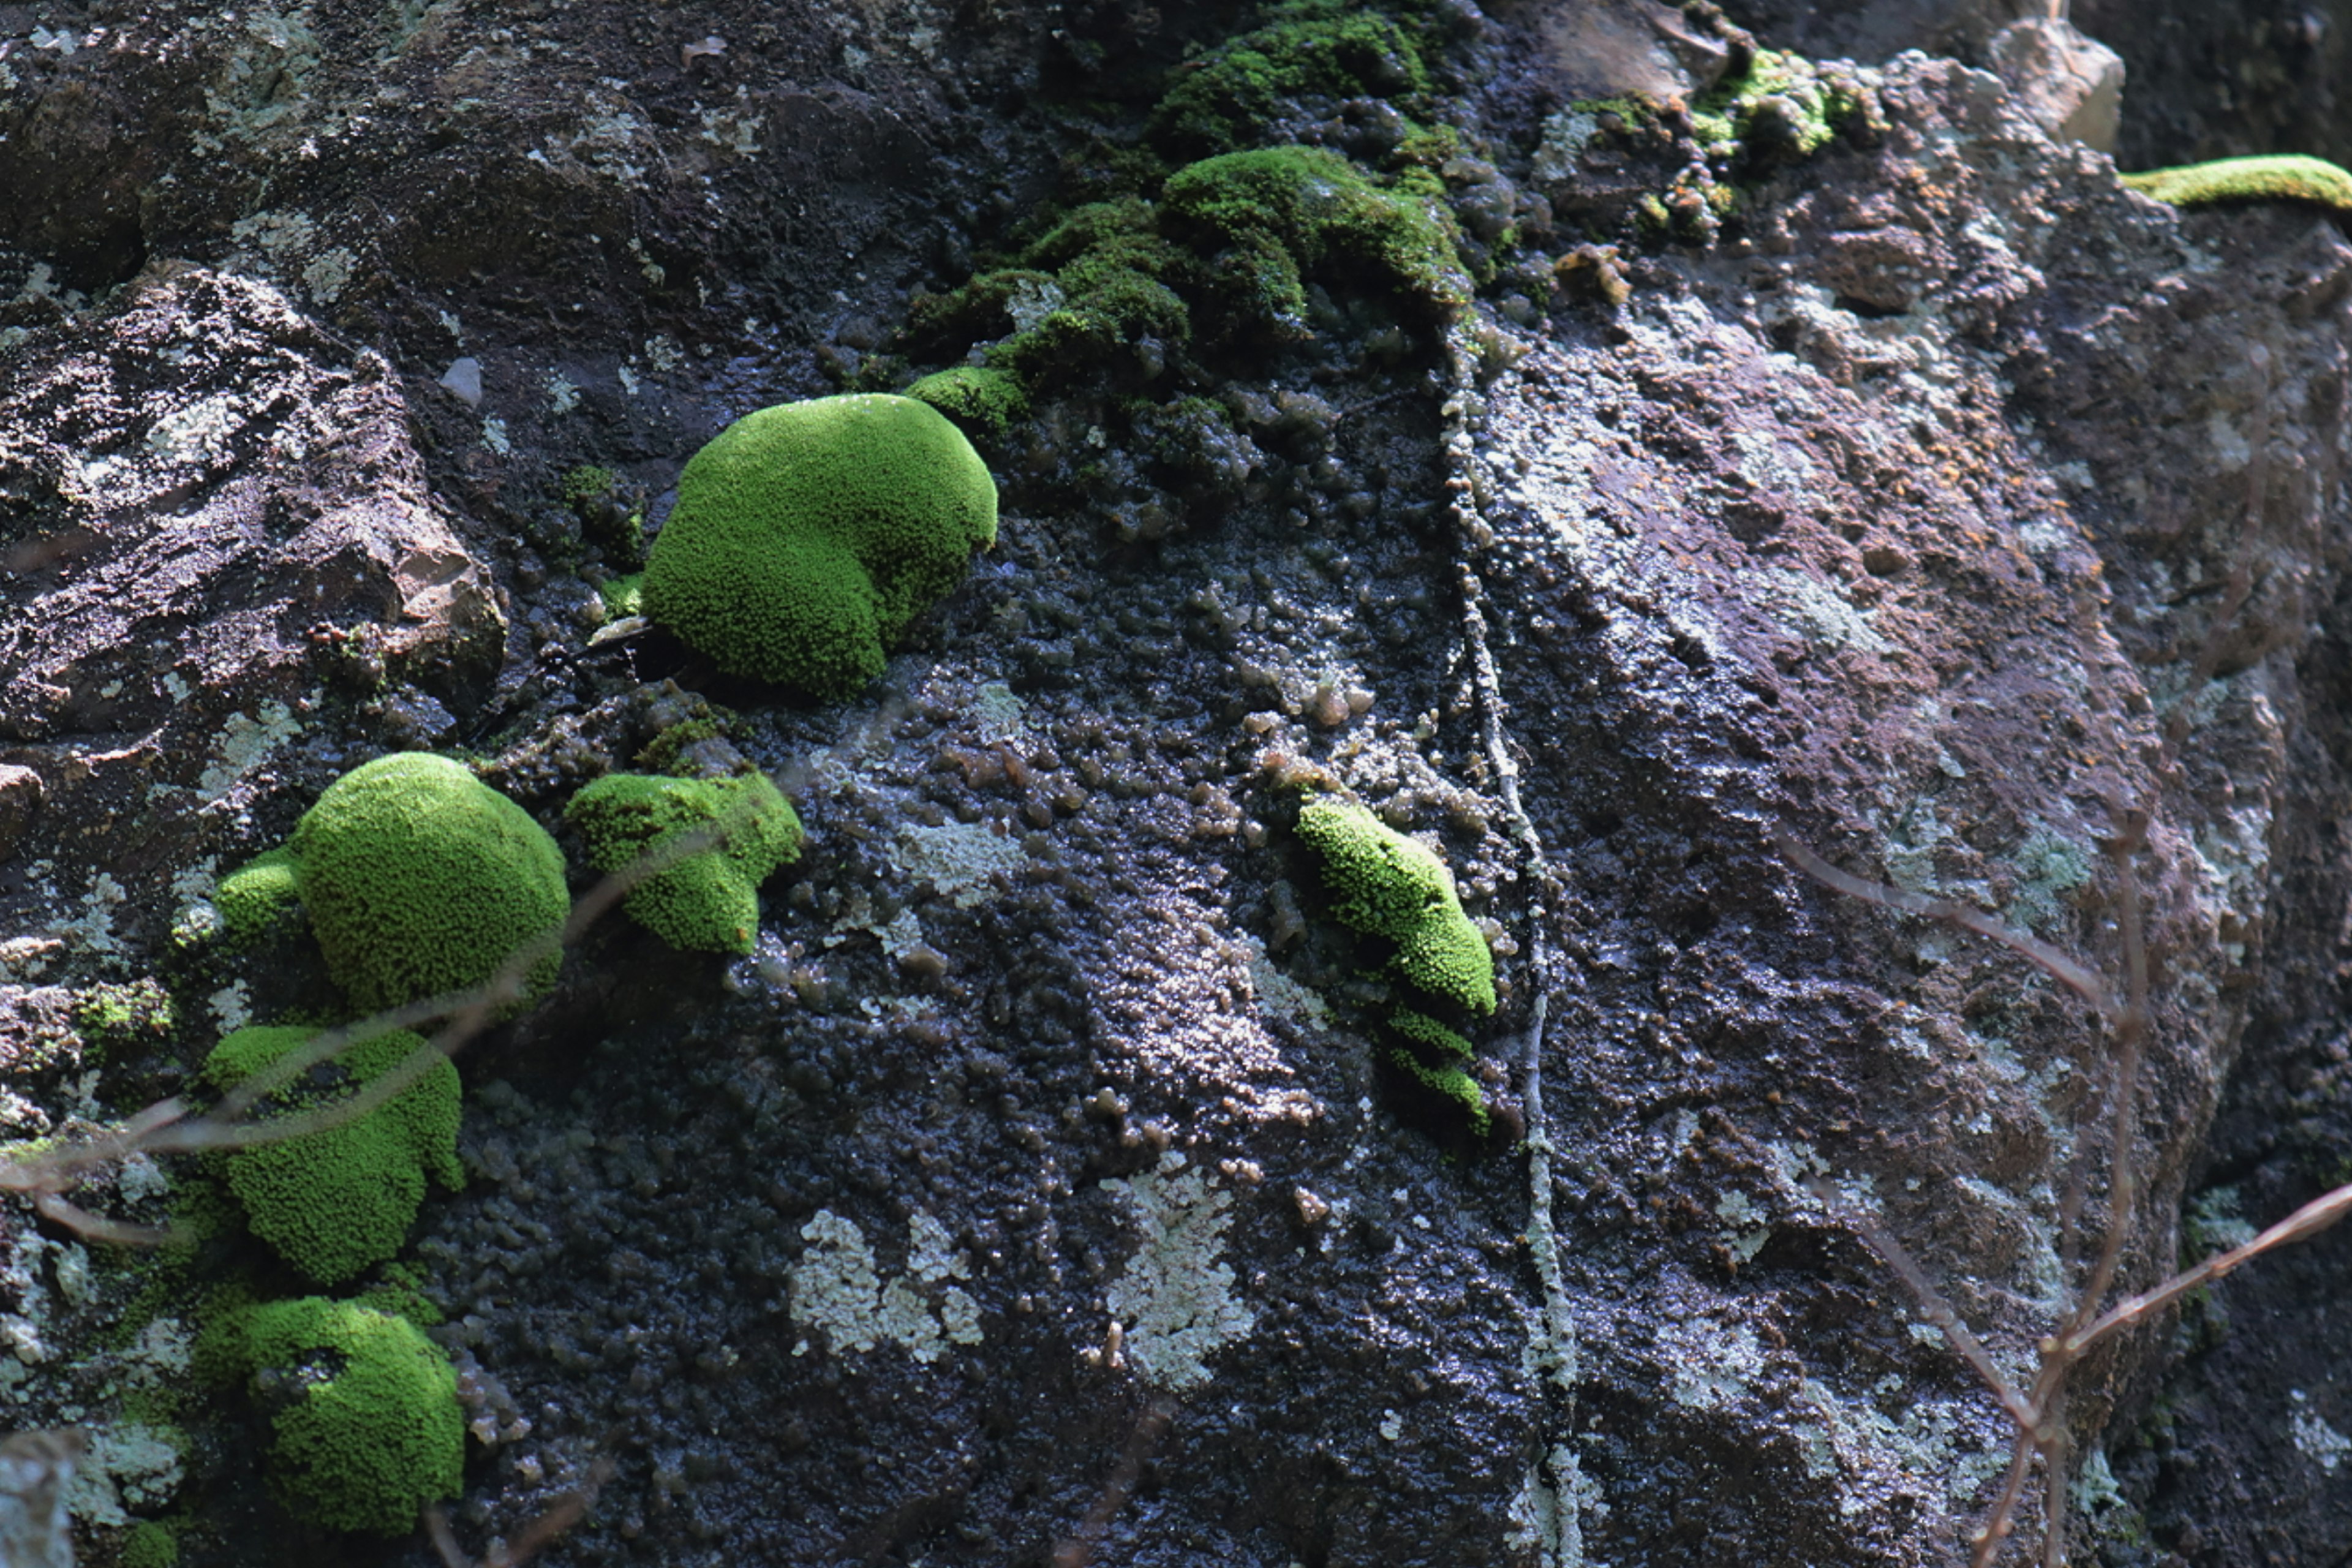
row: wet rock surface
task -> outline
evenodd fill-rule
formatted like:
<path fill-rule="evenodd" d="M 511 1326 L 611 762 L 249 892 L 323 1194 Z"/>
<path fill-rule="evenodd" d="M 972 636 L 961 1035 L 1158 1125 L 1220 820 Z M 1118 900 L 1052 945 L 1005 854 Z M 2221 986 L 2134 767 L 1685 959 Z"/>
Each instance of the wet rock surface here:
<path fill-rule="evenodd" d="M 465 1192 L 427 1203 L 399 1277 L 438 1309 L 472 1433 L 455 1536 L 478 1553 L 596 1488 L 547 1563 L 1957 1563 L 2008 1458 L 2008 1420 L 1861 1239 L 1854 1205 L 1904 1240 L 2016 1375 L 2065 1303 L 2058 1207 L 2105 1049 L 2084 1006 L 2007 951 L 1832 894 L 1787 865 L 1776 829 L 1907 890 L 1974 903 L 2118 973 L 2112 803 L 2158 803 L 2140 876 L 2158 979 L 2124 1279 L 2137 1289 L 2342 1178 L 2345 303 L 2352 249 L 2323 214 L 2281 205 L 2181 216 L 2121 189 L 2105 156 L 2047 139 L 1991 75 L 1919 56 L 1835 79 L 1859 103 L 1816 148 L 1797 105 L 1766 106 L 1712 176 L 1688 121 L 1584 110 L 1559 40 L 1629 38 L 1638 7 L 1435 7 L 1433 102 L 1467 140 L 1432 174 L 1479 292 L 1449 339 L 1337 270 L 1310 276 L 1296 330 L 1145 355 L 1141 393 L 1066 390 L 985 450 L 1004 494 L 1000 541 L 856 700 L 821 708 L 731 680 L 601 597 L 697 442 L 751 407 L 951 364 L 964 344 L 910 345 L 908 313 L 1013 249 L 1030 211 L 1117 174 L 1165 59 L 1248 20 L 1128 7 L 488 6 L 0 11 L 0 1125 L 26 1139 L 87 1128 L 178 1089 L 223 1027 L 333 1014 L 299 930 L 238 958 L 207 936 L 215 879 L 280 840 L 326 782 L 383 750 L 448 751 L 557 832 L 572 792 L 606 771 L 760 765 L 791 795 L 810 834 L 744 958 L 677 954 L 618 916 L 590 931 L 547 1004 L 466 1048 Z M 2352 1542 L 2328 1480 L 2352 1445 L 2335 1329 L 2345 1244 L 2321 1241 L 2113 1344 L 2076 1376 L 2078 1548 L 2117 1563 L 2327 1561 Z M 91 1428 L 77 1527 L 85 1562 L 117 1562 L 134 1520 L 172 1520 L 184 1563 L 438 1561 L 425 1542 L 320 1537 L 283 1514 L 252 1467 L 261 1427 L 234 1401 L 184 1402 L 204 1279 L 286 1284 L 234 1231 L 173 1265 L 110 1255 L 13 1199 L 0 1279 L 0 1411 L 10 1426 Z M 1288 828 L 1302 784 L 1342 788 L 1443 854 L 1496 952 L 1500 1011 L 1467 1027 L 1501 1132 L 1477 1140 L 1374 1048 L 1389 1000 Z M 1305 97 L 1267 134 L 1381 157 L 1405 141 L 1388 100 Z M 205 1178 L 137 1155 L 76 1194 L 96 1212 L 152 1224 Z M 1650 92 L 1704 91 L 1745 44 L 1699 11 L 1675 18 Z M 1558 885 L 1529 871 L 1484 738 L 1494 717 Z M 1979 49 L 1866 7 L 1819 16 L 1889 45 Z M 2238 562 L 2252 578 L 2210 685 L 2189 679 Z M 1542 996 L 1541 1120 L 1528 1125 L 1520 1044 Z M 2156 738 L 2179 703 L 2196 714 L 2177 772 L 2158 776 Z M 1737 17 L 1775 45 L 1829 37 L 1764 11 Z M 1503 712 L 1486 705 L 1468 619 L 1485 625 Z M 563 474 L 607 466 L 610 489 L 567 500 Z M 1549 1142 L 1552 1184 L 1530 1190 L 1527 1133 Z"/>

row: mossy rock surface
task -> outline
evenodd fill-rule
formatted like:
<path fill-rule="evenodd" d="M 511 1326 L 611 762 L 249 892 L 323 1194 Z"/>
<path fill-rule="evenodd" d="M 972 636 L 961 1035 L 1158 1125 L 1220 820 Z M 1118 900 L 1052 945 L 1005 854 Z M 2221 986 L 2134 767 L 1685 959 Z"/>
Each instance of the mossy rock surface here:
<path fill-rule="evenodd" d="M 794 808 L 762 773 L 718 780 L 699 780 L 615 773 L 593 782 L 573 797 L 564 815 L 589 843 L 591 862 L 604 874 L 619 872 L 690 833 L 717 831 L 718 841 L 648 878 L 626 893 L 623 906 L 633 918 L 678 950 L 749 953 L 754 945 L 758 921 L 757 888 L 779 867 L 799 858 L 803 834 Z"/>
<path fill-rule="evenodd" d="M 397 1254 L 416 1215 L 429 1180 L 452 1191 L 463 1183 L 456 1145 L 460 1116 L 460 1084 L 455 1066 L 442 1057 L 415 1084 L 362 1114 L 314 1133 L 223 1152 L 218 1157 L 226 1184 L 246 1212 L 248 1227 L 289 1265 L 317 1284 L 336 1285 Z M 412 1031 L 393 1031 L 365 1041 L 306 1071 L 266 1102 L 278 1114 L 299 1114 L 344 1098 L 430 1048 Z M 202 1072 L 215 1090 L 230 1090 L 314 1037 L 307 1027 L 255 1027 L 235 1031 L 213 1048 Z"/>
<path fill-rule="evenodd" d="M 291 843 L 301 898 L 331 976 L 361 1010 L 373 1012 L 478 985 L 490 979 L 525 942 L 559 930 L 570 910 L 562 858 L 552 839 L 520 807 L 452 760 L 412 752 L 381 758 L 351 772 L 328 788 L 299 822 Z M 561 961 L 561 952 L 551 946 L 526 977 L 533 996 L 551 989 Z"/>
<path fill-rule="evenodd" d="M 997 497 L 987 468 L 961 431 L 928 403 L 892 395 L 856 394 L 765 408 L 738 420 L 697 453 L 681 475 L 678 502 L 652 548 L 645 580 L 646 610 L 729 674 L 792 687 L 824 700 L 847 696 L 880 674 L 888 650 L 917 616 L 950 592 L 967 573 L 971 551 L 995 540 Z"/>
<path fill-rule="evenodd" d="M 267 1451 L 270 1488 L 292 1513 L 323 1528 L 396 1537 L 415 1529 L 424 1504 L 457 1496 L 462 1487 L 465 1424 L 454 1372 L 445 1353 L 412 1322 L 351 1302 L 310 1297 L 226 1311 L 208 1331 L 202 1359 L 241 1377 L 270 1432 Z"/>
<path fill-rule="evenodd" d="M 1381 186 L 1339 153 L 1321 147 L 1283 146 L 1222 154 L 1181 168 L 1167 181 L 1161 206 L 1162 225 L 1223 249 L 1216 266 L 1222 286 L 1266 320 L 1301 331 L 1307 279 L 1341 278 L 1383 289 L 1443 316 L 1457 311 L 1470 298 L 1470 284 L 1454 248 L 1452 222 L 1435 188 Z"/>

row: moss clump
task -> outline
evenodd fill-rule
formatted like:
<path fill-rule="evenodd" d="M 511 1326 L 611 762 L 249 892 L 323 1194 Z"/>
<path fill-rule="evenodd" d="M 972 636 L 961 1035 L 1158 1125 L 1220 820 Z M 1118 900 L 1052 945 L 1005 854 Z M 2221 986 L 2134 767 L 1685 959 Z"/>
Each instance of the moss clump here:
<path fill-rule="evenodd" d="M 1002 440 L 1014 422 L 1026 416 L 1029 404 L 1019 382 L 1003 371 L 986 366 L 957 366 L 920 378 L 906 388 L 906 395 L 931 405 L 955 424 L 968 437 Z"/>
<path fill-rule="evenodd" d="M 223 931 L 230 947 L 243 947 L 256 942 L 299 913 L 300 902 L 298 872 L 291 847 L 280 845 L 219 879 L 213 901 L 221 917 Z"/>
<path fill-rule="evenodd" d="M 350 772 L 327 789 L 297 825 L 290 847 L 298 869 L 298 889 L 331 976 L 361 1009 L 372 1012 L 480 984 L 494 975 L 521 944 L 558 931 L 570 910 L 562 858 L 553 841 L 521 808 L 454 762 L 430 753 L 406 752 L 377 759 Z M 530 994 L 543 994 L 554 983 L 562 953 L 551 946 L 526 977 Z"/>
<path fill-rule="evenodd" d="M 2307 155 L 2283 154 L 2233 158 L 2120 176 L 2124 185 L 2172 205 L 2194 205 L 2225 201 L 2284 200 L 2318 204 L 2341 211 L 2352 211 L 2352 174 L 2332 162 Z"/>
<path fill-rule="evenodd" d="M 763 409 L 737 421 L 695 455 L 681 477 L 677 505 L 653 546 L 644 585 L 647 611 L 730 674 L 792 686 L 821 698 L 845 697 L 882 673 L 887 650 L 919 613 L 950 591 L 966 573 L 971 548 L 994 542 L 997 493 L 986 468 L 963 435 L 929 404 L 889 395 L 845 395 Z"/>
<path fill-rule="evenodd" d="M 1798 162 L 1824 149 L 1845 126 L 1872 113 L 1869 100 L 1860 82 L 1837 67 L 1822 68 L 1801 57 L 1780 51 L 1756 49 L 1744 68 L 1723 80 L 1691 105 L 1690 117 L 1697 142 L 1730 165 L 1759 172 L 1773 164 Z"/>
<path fill-rule="evenodd" d="M 637 921 L 679 950 L 749 953 L 753 946 L 758 919 L 757 888 L 778 867 L 798 858 L 803 835 L 797 814 L 764 774 L 754 773 L 721 780 L 695 780 L 630 774 L 609 774 L 577 793 L 564 813 L 589 845 L 591 861 L 601 872 L 615 873 L 687 833 L 719 828 L 721 839 L 640 883 L 625 897 L 624 908 Z"/>
<path fill-rule="evenodd" d="M 617 620 L 644 615 L 643 585 L 644 574 L 639 573 L 609 579 L 601 584 L 598 591 L 608 618 Z"/>
<path fill-rule="evenodd" d="M 464 1421 L 452 1367 L 440 1349 L 407 1321 L 352 1303 L 313 1297 L 230 1310 L 216 1316 L 200 1350 L 200 1363 L 241 1378 L 271 1432 L 267 1449 L 270 1487 L 290 1512 L 327 1529 L 399 1536 L 414 1529 L 425 1503 L 458 1495 L 462 1481 Z"/>
<path fill-rule="evenodd" d="M 1474 1131 L 1483 1136 L 1489 1129 L 1490 1120 L 1482 1088 L 1463 1065 L 1475 1059 L 1475 1048 L 1462 1036 L 1426 1015 L 1409 1008 L 1395 1009 L 1386 1022 L 1391 1039 L 1389 1053 L 1391 1061 L 1419 1082 L 1456 1105 Z"/>
<path fill-rule="evenodd" d="M 1452 225 L 1432 178 L 1423 174 L 1402 189 L 1383 189 L 1340 154 L 1325 148 L 1289 146 L 1224 154 L 1190 165 L 1171 177 L 1163 194 L 1162 218 L 1221 247 L 1213 268 L 1225 292 L 1267 323 L 1304 331 L 1305 280 L 1319 274 L 1341 281 L 1360 279 L 1450 315 L 1468 301 L 1471 286 L 1454 254 Z"/>
<path fill-rule="evenodd" d="M 226 1152 L 219 1158 L 225 1181 L 246 1212 L 249 1228 L 297 1270 L 320 1284 L 335 1285 L 394 1255 L 404 1243 L 424 1197 L 427 1179 L 454 1191 L 464 1177 L 456 1153 L 460 1088 L 456 1068 L 442 1058 L 412 1087 L 361 1115 L 317 1132 Z M 298 1087 L 268 1097 L 278 1114 L 297 1114 L 341 1100 L 430 1047 L 413 1032 L 394 1031 L 363 1042 L 297 1079 Z M 229 1090 L 311 1039 L 311 1031 L 299 1027 L 247 1027 L 224 1037 L 205 1059 L 203 1075 L 215 1089 Z"/>
<path fill-rule="evenodd" d="M 1340 0 L 1293 0 L 1271 8 L 1264 24 L 1217 47 L 1200 59 L 1179 68 L 1175 84 L 1160 101 L 1152 119 L 1151 136 L 1181 155 L 1220 153 L 1256 142 L 1296 100 L 1408 99 L 1427 94 L 1432 85 L 1426 58 L 1426 24 L 1410 11 L 1394 16 Z"/>
<path fill-rule="evenodd" d="M 1311 801 L 1300 809 L 1297 834 L 1318 854 L 1336 916 L 1353 930 L 1393 943 L 1389 973 L 1427 994 L 1479 1014 L 1492 1013 L 1496 1006 L 1492 955 L 1484 937 L 1461 909 L 1451 874 L 1439 858 L 1423 845 L 1390 828 L 1362 805 L 1324 798 Z"/>
<path fill-rule="evenodd" d="M 125 984 L 100 984 L 75 993 L 69 1013 L 75 1030 L 83 1039 L 86 1060 L 102 1059 L 123 1048 L 168 1037 L 174 1025 L 171 996 L 160 983 L 149 977 Z"/>
<path fill-rule="evenodd" d="M 180 1555 L 177 1534 L 167 1525 L 154 1521 L 141 1521 L 132 1524 L 123 1538 L 117 1562 L 120 1568 L 175 1568 Z"/>

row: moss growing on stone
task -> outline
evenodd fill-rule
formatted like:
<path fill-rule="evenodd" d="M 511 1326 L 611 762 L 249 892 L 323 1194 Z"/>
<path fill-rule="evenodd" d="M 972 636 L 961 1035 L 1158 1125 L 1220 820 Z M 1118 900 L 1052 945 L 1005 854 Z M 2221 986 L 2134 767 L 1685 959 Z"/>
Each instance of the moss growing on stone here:
<path fill-rule="evenodd" d="M 1305 281 L 1317 276 L 1370 284 L 1451 316 L 1468 300 L 1471 286 L 1454 253 L 1452 221 L 1433 188 L 1384 189 L 1340 154 L 1325 148 L 1288 146 L 1225 154 L 1192 164 L 1171 177 L 1163 194 L 1162 219 L 1218 249 L 1213 270 L 1226 293 L 1267 322 L 1304 330 Z"/>
<path fill-rule="evenodd" d="M 1472 1130 L 1482 1136 L 1489 1130 L 1490 1119 L 1482 1088 L 1463 1065 L 1475 1059 L 1475 1048 L 1462 1036 L 1424 1014 L 1410 1008 L 1398 1008 L 1391 1013 L 1386 1024 L 1391 1037 L 1389 1052 L 1391 1062 L 1416 1080 L 1458 1107 Z"/>
<path fill-rule="evenodd" d="M 83 1040 L 85 1063 L 95 1065 L 127 1047 L 153 1043 L 168 1037 L 173 1026 L 173 1009 L 168 991 L 152 977 L 121 984 L 103 983 L 75 993 L 68 1011 L 75 1029 Z"/>
<path fill-rule="evenodd" d="M 1827 146 L 1845 125 L 1870 111 L 1862 84 L 1839 68 L 1819 68 L 1801 56 L 1780 51 L 1756 49 L 1746 66 L 1694 101 L 1689 115 L 1699 144 L 1735 164 L 1757 168 L 1809 158 Z"/>
<path fill-rule="evenodd" d="M 117 1561 L 119 1568 L 175 1568 L 180 1557 L 178 1536 L 168 1525 L 153 1521 L 141 1521 L 133 1523 L 124 1536 Z"/>
<path fill-rule="evenodd" d="M 919 379 L 906 389 L 906 395 L 933 406 L 972 439 L 1002 440 L 1014 422 L 1027 416 L 1029 403 L 1019 381 L 1003 370 L 982 366 L 956 366 Z"/>
<path fill-rule="evenodd" d="M 598 592 L 609 619 L 617 620 L 644 615 L 643 585 L 645 574 L 637 573 L 608 579 L 599 586 Z"/>
<path fill-rule="evenodd" d="M 463 1182 L 456 1150 L 461 1089 L 455 1067 L 443 1058 L 410 1088 L 362 1115 L 320 1131 L 226 1152 L 219 1156 L 223 1177 L 246 1213 L 248 1227 L 299 1272 L 319 1284 L 336 1285 L 394 1256 L 403 1245 L 425 1194 L 427 1179 L 452 1191 Z M 297 1114 L 341 1100 L 429 1047 L 414 1032 L 394 1031 L 360 1044 L 297 1079 L 297 1086 L 269 1097 L 269 1107 L 278 1114 Z M 313 1032 L 301 1027 L 247 1027 L 226 1037 L 207 1057 L 202 1073 L 211 1088 L 226 1092 L 311 1039 Z"/>
<path fill-rule="evenodd" d="M 207 1331 L 199 1362 L 241 1379 L 269 1429 L 267 1463 L 271 1489 L 291 1513 L 326 1529 L 401 1536 L 415 1528 L 424 1504 L 457 1496 L 462 1485 L 464 1420 L 453 1370 L 445 1353 L 412 1323 L 352 1303 L 311 1297 L 219 1312 Z"/>
<path fill-rule="evenodd" d="M 2341 211 L 2352 211 L 2352 174 L 2326 160 L 2298 153 L 2233 158 L 2122 175 L 2124 185 L 2172 205 L 2196 205 L 2225 201 L 2283 200 L 2318 204 Z"/>
<path fill-rule="evenodd" d="M 679 950 L 749 953 L 753 947 L 758 920 L 757 888 L 776 868 L 799 858 L 803 828 L 791 805 L 761 773 L 719 780 L 698 780 L 614 773 L 595 781 L 574 795 L 564 815 L 589 844 L 591 862 L 602 872 L 617 872 L 686 834 L 719 827 L 721 839 L 640 883 L 625 897 L 624 908 L 640 923 Z"/>
<path fill-rule="evenodd" d="M 1428 93 L 1431 82 L 1425 54 L 1425 25 L 1408 9 L 1398 16 L 1339 0 L 1294 0 L 1270 8 L 1261 26 L 1223 43 L 1181 68 L 1154 113 L 1150 134 L 1182 156 L 1221 153 L 1255 143 L 1292 101 L 1303 99 L 1409 98 Z"/>
<path fill-rule="evenodd" d="M 331 974 L 361 1010 L 371 1012 L 478 985 L 494 975 L 523 943 L 557 931 L 570 910 L 562 857 L 552 840 L 520 807 L 454 762 L 426 752 L 384 756 L 352 771 L 328 788 L 298 824 L 290 847 L 298 869 L 298 888 Z M 551 946 L 526 977 L 530 994 L 543 994 L 554 983 L 562 953 Z"/>
<path fill-rule="evenodd" d="M 928 403 L 889 395 L 845 395 L 763 409 L 737 421 L 696 454 L 681 476 L 678 502 L 652 548 L 645 586 L 646 610 L 730 674 L 786 685 L 826 700 L 846 696 L 882 673 L 887 652 L 918 615 L 952 590 L 967 572 L 971 549 L 994 542 L 997 495 L 985 466 L 962 434 Z"/>
<path fill-rule="evenodd" d="M 299 913 L 300 902 L 298 870 L 290 847 L 281 846 L 266 852 L 219 879 L 212 900 L 219 913 L 226 940 L 232 947 L 249 946 Z"/>
<path fill-rule="evenodd" d="M 1496 1004 L 1491 953 L 1484 936 L 1464 913 L 1450 873 L 1439 857 L 1421 843 L 1390 828 L 1362 805 L 1322 797 L 1301 806 L 1297 826 L 1299 837 L 1317 853 L 1336 917 L 1353 930 L 1393 944 L 1387 970 L 1396 978 L 1430 995 L 1477 1014 L 1492 1013 Z"/>

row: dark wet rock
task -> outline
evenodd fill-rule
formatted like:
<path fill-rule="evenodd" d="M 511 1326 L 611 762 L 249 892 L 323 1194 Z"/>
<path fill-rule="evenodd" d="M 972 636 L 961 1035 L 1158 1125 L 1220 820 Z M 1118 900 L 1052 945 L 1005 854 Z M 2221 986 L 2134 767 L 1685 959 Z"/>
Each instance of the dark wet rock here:
<path fill-rule="evenodd" d="M 1705 90 L 1748 45 L 1693 7 L 1501 5 L 1450 19 L 1451 209 L 1496 268 L 1463 340 L 1477 384 L 1449 385 L 1435 345 L 1318 282 L 1307 331 L 1134 422 L 1157 454 L 1121 451 L 1082 387 L 1004 443 L 1003 539 L 858 698 L 821 709 L 723 679 L 657 627 L 613 637 L 595 584 L 634 569 L 634 525 L 586 527 L 561 477 L 593 462 L 615 497 L 662 496 L 698 439 L 747 408 L 886 369 L 914 290 L 950 288 L 1055 192 L 1116 161 L 1158 59 L 1233 18 L 1112 5 L 1043 9 L 383 7 L 329 2 L 294 15 L 160 11 L 77 23 L 71 51 L 10 38 L 0 149 L 0 980 L 11 1136 L 69 1130 L 175 1089 L 223 1026 L 332 1012 L 298 931 L 245 961 L 205 945 L 212 879 L 278 840 L 328 779 L 383 749 L 453 750 L 551 827 L 578 786 L 610 771 L 770 772 L 808 826 L 806 855 L 768 885 L 752 954 L 680 954 L 617 918 L 585 937 L 548 1005 L 467 1047 L 466 1192 L 427 1205 L 405 1277 L 442 1311 L 473 1436 L 451 1528 L 478 1551 L 610 1472 L 551 1563 L 1045 1563 L 1071 1541 L 1124 1564 L 1956 1563 L 2006 1456 L 2007 1419 L 1867 1248 L 1843 1204 L 1871 1205 L 2014 1371 L 2055 1320 L 2067 1278 L 2056 1212 L 2103 1048 L 2082 1006 L 2006 952 L 1835 896 L 1790 868 L 1774 830 L 1906 889 L 1983 905 L 2113 971 L 2112 800 L 2160 803 L 2141 875 L 2160 976 L 2125 1281 L 2142 1287 L 2191 1251 L 2340 1177 L 2345 852 L 2345 240 L 2330 220 L 2283 205 L 2183 216 L 2123 191 L 2102 154 L 2052 140 L 1993 75 L 1921 56 L 1837 79 L 1860 107 L 1818 153 L 1796 108 L 1711 205 L 1688 119 L 1579 112 L 1568 56 L 1664 94 Z M 2068 1410 L 2099 1546 L 2116 1563 L 2340 1556 L 2337 1252 L 2319 1247 L 2116 1343 L 2082 1370 Z M 1443 853 L 1497 957 L 1498 1016 L 1468 1027 L 1496 1121 L 1549 1141 L 1554 1182 L 1416 1101 L 1370 1043 L 1391 1003 L 1288 831 L 1301 783 L 1338 784 Z M 135 1366 L 111 1338 L 145 1278 L 135 1265 L 75 1296 L 70 1242 L 24 1224 L 0 1261 L 6 1418 L 110 1432 L 118 1498 L 150 1516 L 122 1394 L 186 1373 L 181 1309 Z M 186 1563 L 435 1561 L 422 1541 L 320 1542 L 273 1511 L 236 1410 L 188 1408 Z M 1872 6 L 1747 8 L 1759 39 L 1982 49 L 2011 8 Z M 1463 626 L 1465 584 L 1488 626 L 1519 789 L 1561 884 L 1533 889 L 1488 756 Z M 100 982 L 161 974 L 177 1035 L 100 1050 Z M 2209 689 L 2187 689 L 2260 483 L 2252 591 Z M 1370 99 L 1321 104 L 1297 124 L 1360 158 L 1394 153 L 1402 113 Z M 148 1163 L 102 1174 L 82 1201 L 145 1222 L 197 1171 Z M 1518 1060 L 1537 995 L 1549 1000 L 1539 1123 Z M 2199 716 L 2177 773 L 2158 777 L 2152 741 L 2179 702 Z M 2292 1469 L 2276 1509 L 2229 1478 Z M 252 1269 L 230 1234 L 200 1267 Z"/>

